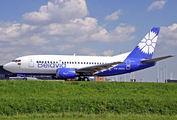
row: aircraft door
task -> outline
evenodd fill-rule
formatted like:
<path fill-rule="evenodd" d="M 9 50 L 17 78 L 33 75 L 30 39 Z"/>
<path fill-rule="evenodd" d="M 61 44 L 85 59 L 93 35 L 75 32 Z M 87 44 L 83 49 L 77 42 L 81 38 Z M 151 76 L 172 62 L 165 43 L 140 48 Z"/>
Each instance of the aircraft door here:
<path fill-rule="evenodd" d="M 128 58 L 126 61 L 126 70 L 130 70 L 131 68 L 131 62 Z"/>
<path fill-rule="evenodd" d="M 29 57 L 28 62 L 29 67 L 34 67 L 34 58 L 33 57 Z"/>

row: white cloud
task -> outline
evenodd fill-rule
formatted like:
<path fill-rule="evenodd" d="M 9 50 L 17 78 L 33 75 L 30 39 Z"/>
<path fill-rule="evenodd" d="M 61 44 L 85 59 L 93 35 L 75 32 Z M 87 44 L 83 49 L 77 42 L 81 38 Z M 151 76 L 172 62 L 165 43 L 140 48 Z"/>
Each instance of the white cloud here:
<path fill-rule="evenodd" d="M 70 49 L 74 47 L 74 45 L 66 44 L 61 44 L 63 45 L 51 46 L 44 46 L 43 45 L 42 50 L 49 51 L 55 50 L 56 51 L 64 51 L 68 49 Z"/>
<path fill-rule="evenodd" d="M 94 51 L 93 50 L 92 48 L 91 48 L 84 48 L 77 50 L 82 54 L 89 54 Z"/>
<path fill-rule="evenodd" d="M 17 50 L 19 48 L 15 47 L 1 47 L 0 49 L 1 53 L 13 52 Z"/>
<path fill-rule="evenodd" d="M 94 41 L 98 41 L 107 42 L 111 41 L 111 37 L 109 33 L 108 33 L 106 29 L 101 29 L 99 32 L 91 35 L 91 39 Z"/>
<path fill-rule="evenodd" d="M 104 29 L 101 29 L 99 32 L 92 35 L 91 34 L 91 39 L 94 41 L 111 42 L 112 41 L 121 41 L 119 42 L 124 41 L 130 40 L 134 38 L 135 38 L 135 36 L 131 36 L 129 35 L 133 32 L 135 32 L 135 28 L 136 27 L 132 26 L 129 25 L 124 27 L 120 26 L 117 26 L 115 30 L 111 31 L 110 33 L 106 31 L 108 30 Z"/>
<path fill-rule="evenodd" d="M 161 1 L 156 1 L 151 4 L 148 8 L 147 11 L 150 11 L 154 9 L 162 9 L 167 1 L 168 0 L 159 0 Z"/>
<path fill-rule="evenodd" d="M 96 28 L 97 26 L 97 19 L 88 17 L 86 17 L 85 20 L 80 19 L 76 19 L 72 22 L 79 25 L 81 25 L 81 29 L 83 32 L 83 30 L 87 32 L 92 30 Z"/>
<path fill-rule="evenodd" d="M 89 14 L 88 13 L 88 12 L 85 0 L 51 0 L 45 5 L 41 6 L 38 12 L 34 11 L 36 12 L 27 13 L 23 15 L 23 19 L 24 21 L 29 23 L 30 24 L 35 24 L 48 23 L 52 22 L 61 23 L 65 23 L 71 20 L 78 18 L 82 18 Z"/>
<path fill-rule="evenodd" d="M 96 53 L 92 52 L 92 53 L 87 54 L 90 56 L 98 56 Z"/>
<path fill-rule="evenodd" d="M 70 22 L 63 24 L 65 23 L 60 24 L 62 23 L 52 23 L 46 26 L 42 27 L 43 31 L 44 31 L 43 34 L 48 35 L 81 35 L 89 32 L 92 31 L 98 27 L 97 24 L 97 20 L 94 18 L 86 17 L 85 20 L 79 18 L 78 20 L 78 18 L 74 20 L 73 20 Z"/>
<path fill-rule="evenodd" d="M 44 51 L 51 51 L 55 49 L 53 46 L 43 46 L 41 49 Z"/>
<path fill-rule="evenodd" d="M 65 37 L 65 39 L 67 42 L 76 43 L 81 43 L 86 41 L 87 39 L 88 41 L 88 35 L 84 34 L 86 35 L 81 35 L 77 37 Z"/>
<path fill-rule="evenodd" d="M 64 51 L 68 49 L 70 49 L 74 47 L 74 45 L 71 45 L 68 44 L 64 45 L 58 45 L 54 48 L 58 51 Z"/>
<path fill-rule="evenodd" d="M 162 26 L 164 27 L 161 27 L 159 38 L 160 43 L 164 45 L 162 46 L 166 46 L 163 48 L 171 48 L 175 47 L 176 49 L 177 45 L 177 23 L 174 23 L 173 25 L 166 27 Z"/>
<path fill-rule="evenodd" d="M 113 54 L 113 50 L 106 50 L 108 51 L 104 51 L 103 54 L 106 56 L 112 56 Z"/>
<path fill-rule="evenodd" d="M 39 32 L 40 31 L 36 32 L 37 26 L 27 25 L 29 24 L 10 23 L 12 24 L 8 24 L 8 26 L 0 26 L 0 41 L 7 42 L 9 42 L 9 44 L 14 45 L 33 45 L 38 46 L 48 43 L 48 41 L 44 38 L 41 37 Z"/>
<path fill-rule="evenodd" d="M 11 23 L 7 22 L 9 23 L 4 23 L 4 25 L 1 25 L 0 28 L 0 41 L 4 41 L 8 42 L 7 41 L 11 42 L 15 42 L 19 40 L 20 39 L 21 39 L 27 35 L 27 34 L 31 33 L 32 36 L 32 31 L 34 36 L 35 32 L 35 29 L 38 27 L 25 24 L 22 24 L 22 25 L 18 23 Z M 17 43 L 20 44 L 22 43 Z"/>
<path fill-rule="evenodd" d="M 110 21 L 116 20 L 120 17 L 118 16 L 122 14 L 122 12 L 119 8 L 119 10 L 115 12 L 110 15 L 107 15 L 105 18 L 105 20 L 112 20 Z"/>
<path fill-rule="evenodd" d="M 79 49 L 78 52 L 79 54 L 83 54 L 86 55 L 84 54 L 91 56 L 96 56 L 100 55 L 92 51 L 94 50 L 91 48 L 81 48 L 83 49 Z"/>
<path fill-rule="evenodd" d="M 37 35 L 31 36 L 29 40 L 30 42 L 31 40 L 31 44 L 33 44 L 35 46 L 41 46 L 47 43 L 49 43 L 49 41 L 45 38 L 40 37 L 40 35 L 38 33 Z"/>

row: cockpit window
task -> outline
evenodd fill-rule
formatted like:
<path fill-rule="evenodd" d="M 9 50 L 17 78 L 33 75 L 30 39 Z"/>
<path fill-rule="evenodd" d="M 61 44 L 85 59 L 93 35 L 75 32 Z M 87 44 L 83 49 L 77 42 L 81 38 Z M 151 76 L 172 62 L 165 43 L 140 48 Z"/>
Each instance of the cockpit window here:
<path fill-rule="evenodd" d="M 21 62 L 21 60 L 12 60 L 12 62 Z"/>

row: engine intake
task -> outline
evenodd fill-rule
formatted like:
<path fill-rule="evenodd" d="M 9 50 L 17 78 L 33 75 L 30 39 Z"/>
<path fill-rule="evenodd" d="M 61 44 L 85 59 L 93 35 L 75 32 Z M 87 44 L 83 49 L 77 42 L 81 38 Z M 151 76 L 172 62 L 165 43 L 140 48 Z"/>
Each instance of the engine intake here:
<path fill-rule="evenodd" d="M 74 79 L 76 74 L 76 71 L 74 69 L 64 68 L 58 68 L 56 74 L 57 78 L 70 79 Z"/>

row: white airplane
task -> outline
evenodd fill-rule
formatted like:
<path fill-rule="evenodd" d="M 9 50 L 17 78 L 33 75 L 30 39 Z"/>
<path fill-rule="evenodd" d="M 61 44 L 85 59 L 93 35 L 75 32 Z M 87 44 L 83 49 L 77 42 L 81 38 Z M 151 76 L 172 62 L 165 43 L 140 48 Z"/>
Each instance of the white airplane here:
<path fill-rule="evenodd" d="M 90 76 L 108 76 L 117 75 L 121 74 L 128 73 L 139 70 L 154 66 L 155 65 L 157 61 L 165 59 L 171 57 L 173 57 L 173 55 L 166 56 L 152 59 L 152 55 L 153 55 L 157 40 L 159 34 L 160 28 L 153 27 L 146 35 L 135 48 L 133 51 L 126 53 L 110 57 L 100 56 L 86 56 L 66 55 L 33 55 L 25 56 L 17 58 L 6 64 L 2 67 L 6 70 L 17 74 L 17 76 L 22 75 L 20 76 L 33 75 L 51 75 L 56 77 L 54 78 L 63 79 L 73 79 L 78 78 L 78 80 L 88 80 L 89 75 Z"/>

